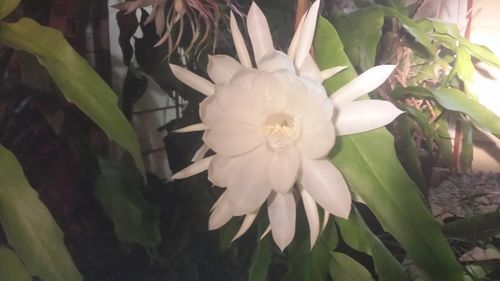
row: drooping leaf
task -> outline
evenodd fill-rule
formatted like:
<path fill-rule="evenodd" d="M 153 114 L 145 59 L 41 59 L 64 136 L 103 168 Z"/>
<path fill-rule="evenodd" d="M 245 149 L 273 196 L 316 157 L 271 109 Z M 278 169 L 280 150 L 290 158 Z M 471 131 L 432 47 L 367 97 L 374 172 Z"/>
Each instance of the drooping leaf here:
<path fill-rule="evenodd" d="M 30 19 L 24 18 L 15 23 L 0 23 L 0 42 L 12 48 L 24 51 L 35 55 L 41 64 L 45 66 L 67 100 L 73 103 L 98 125 L 108 136 L 111 140 L 115 141 L 132 155 L 139 170 L 144 174 L 144 167 L 140 152 L 137 138 L 131 126 L 120 110 L 117 103 L 117 97 L 110 88 L 87 63 L 83 58 L 79 56 L 63 37 L 62 33 L 54 29 L 42 26 Z"/>
<path fill-rule="evenodd" d="M 333 163 L 341 170 L 351 189 L 361 197 L 376 216 L 384 228 L 394 236 L 407 252 L 409 256 L 423 271 L 436 280 L 463 280 L 462 269 L 456 260 L 443 235 L 439 225 L 434 219 L 420 197 L 417 186 L 408 176 L 398 161 L 393 146 L 394 142 L 393 137 L 383 128 L 382 128 L 365 133 L 337 138 L 337 142 L 331 154 Z M 346 55 L 338 56 L 341 42 L 333 26 L 326 19 L 320 19 L 314 47 L 316 58 L 322 69 L 336 65 L 351 65 Z M 356 77 L 334 76 L 325 85 L 329 93 L 333 91 L 328 85 L 333 84 L 339 87 Z"/>
<path fill-rule="evenodd" d="M 457 74 L 460 79 L 467 85 L 472 82 L 474 73 L 474 69 L 475 69 L 471 59 L 471 56 L 467 50 L 462 45 L 457 48 L 455 65 L 454 67 Z"/>
<path fill-rule="evenodd" d="M 337 228 L 331 219 L 324 232 L 318 240 L 312 250 L 310 247 L 310 241 L 306 239 L 295 249 L 290 254 L 288 270 L 282 280 L 289 281 L 320 280 L 325 280 L 328 272 L 328 264 L 330 257 L 330 252 L 336 248 L 338 241 Z"/>
<path fill-rule="evenodd" d="M 15 10 L 15 9 L 19 4 L 22 1 L 20 0 L 2 0 L 0 3 L 0 19 L 4 18 L 6 16 Z"/>
<path fill-rule="evenodd" d="M 377 6 L 371 6 L 373 7 L 357 10 L 348 14 L 339 16 L 334 18 L 334 24 L 340 36 L 345 47 L 345 51 L 353 65 L 360 67 L 362 70 L 366 70 L 374 66 L 375 62 L 377 49 L 382 33 L 382 28 L 384 21 L 384 14 L 381 8 Z"/>
<path fill-rule="evenodd" d="M 145 247 L 150 248 L 157 246 L 161 239 L 159 228 L 159 211 L 158 207 L 144 199 L 142 192 L 142 181 L 140 175 L 134 170 L 129 168 L 122 162 L 104 159 L 99 159 L 99 165 L 102 173 L 98 178 L 95 184 L 93 191 L 108 217 L 113 223 L 115 232 L 119 240 L 123 243 L 137 243 Z"/>
<path fill-rule="evenodd" d="M 500 117 L 475 100 L 468 98 L 467 95 L 459 90 L 450 88 L 441 88 L 433 91 L 436 100 L 440 105 L 449 110 L 461 112 L 467 114 L 478 126 L 490 131 L 492 133 L 500 136 Z"/>
<path fill-rule="evenodd" d="M 266 281 L 268 269 L 271 259 L 273 248 L 272 241 L 270 235 L 267 235 L 266 237 L 258 241 L 257 245 L 257 249 L 255 251 L 250 264 L 248 281 Z"/>
<path fill-rule="evenodd" d="M 492 51 L 487 48 L 483 46 L 477 45 L 472 43 L 467 40 L 464 39 L 460 41 L 460 44 L 464 46 L 471 54 L 471 55 L 492 66 L 496 67 L 500 67 L 500 58 L 493 53 Z"/>
<path fill-rule="evenodd" d="M 56 281 L 83 280 L 65 246 L 61 229 L 57 225 L 49 211 L 38 197 L 37 193 L 30 186 L 18 161 L 12 153 L 0 145 L 0 221 L 7 237 L 8 243 L 12 246 L 31 274 L 39 277 L 44 281 Z"/>
<path fill-rule="evenodd" d="M 18 257 L 15 252 L 10 249 L 6 247 L 0 246 L 0 275 L 3 280 L 28 281 L 32 281 L 32 277 L 25 266 Z"/>
<path fill-rule="evenodd" d="M 389 281 L 403 281 L 408 279 L 401 265 L 378 238 L 372 233 L 356 210 L 355 208 L 351 213 L 349 220 L 338 219 L 336 220 L 344 242 L 352 248 L 356 250 L 372 256 L 375 267 L 375 269 L 380 280 Z M 335 280 L 344 280 L 342 279 L 334 279 Z"/>
<path fill-rule="evenodd" d="M 462 123 L 461 121 L 462 129 L 462 149 L 460 157 L 461 165 L 465 172 L 471 172 L 472 170 L 473 152 L 473 127 L 470 121 L 464 121 Z"/>
<path fill-rule="evenodd" d="M 425 32 L 425 30 L 421 29 L 419 25 L 407 16 L 401 13 L 397 10 L 392 8 L 387 7 L 383 7 L 383 10 L 386 16 L 395 18 L 401 23 L 403 27 L 410 35 L 414 37 L 417 42 L 423 46 L 426 52 L 429 57 L 436 57 L 436 49 L 430 40 L 428 35 Z"/>
<path fill-rule="evenodd" d="M 372 276 L 368 270 L 356 261 L 350 257 L 342 253 L 338 252 L 332 252 L 329 264 L 329 271 L 331 276 L 333 280 L 352 281 L 360 281 L 373 280 Z"/>

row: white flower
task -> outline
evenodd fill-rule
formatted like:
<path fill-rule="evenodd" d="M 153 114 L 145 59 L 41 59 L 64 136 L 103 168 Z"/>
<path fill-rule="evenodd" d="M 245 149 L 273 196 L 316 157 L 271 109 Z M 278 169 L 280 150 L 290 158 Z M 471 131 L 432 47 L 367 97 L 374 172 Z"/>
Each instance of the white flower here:
<path fill-rule="evenodd" d="M 316 1 L 302 20 L 292 41 L 287 54 L 275 50 L 267 22 L 262 12 L 254 2 L 246 19 L 257 68 L 254 68 L 235 19 L 231 14 L 231 29 L 240 63 L 229 56 L 219 55 L 209 57 L 208 74 L 213 83 L 178 66 L 170 65 L 174 75 L 184 83 L 207 96 L 200 105 L 201 122 L 176 131 L 181 132 L 204 130 L 204 145 L 195 156 L 194 163 L 171 177 L 178 180 L 208 169 L 208 177 L 213 184 L 226 189 L 214 206 L 209 221 L 209 229 L 216 229 L 228 222 L 233 216 L 246 216 L 235 239 L 242 235 L 252 224 L 262 204 L 267 201 L 268 212 L 273 239 L 282 250 L 292 241 L 295 232 L 296 204 L 293 190 L 301 196 L 309 223 L 312 248 L 321 228 L 316 204 L 320 205 L 326 212 L 347 219 L 351 208 L 351 196 L 347 185 L 342 175 L 326 157 L 334 145 L 336 136 L 359 133 L 383 126 L 392 121 L 401 112 L 388 102 L 376 100 L 353 101 L 378 87 L 393 72 L 394 66 L 383 65 L 370 69 L 329 97 L 321 82 L 344 68 L 338 66 L 321 72 L 309 53 L 316 24 L 319 2 Z M 201 159 L 210 148 L 214 155 Z"/>

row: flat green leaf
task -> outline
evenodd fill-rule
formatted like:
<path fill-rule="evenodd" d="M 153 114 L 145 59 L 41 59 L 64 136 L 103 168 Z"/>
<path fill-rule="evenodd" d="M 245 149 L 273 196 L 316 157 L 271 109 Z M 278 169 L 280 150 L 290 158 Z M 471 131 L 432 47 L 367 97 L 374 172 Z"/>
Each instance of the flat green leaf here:
<path fill-rule="evenodd" d="M 257 248 L 255 251 L 250 264 L 248 281 L 266 281 L 268 269 L 270 263 L 273 250 L 273 246 L 270 235 L 268 235 L 257 243 Z"/>
<path fill-rule="evenodd" d="M 345 51 L 353 65 L 359 66 L 362 70 L 366 70 L 374 66 L 375 62 L 377 49 L 382 33 L 382 28 L 384 21 L 384 14 L 381 8 L 377 6 L 371 6 L 373 7 L 357 10 L 348 14 L 339 16 L 334 18 L 334 24 L 345 47 Z"/>
<path fill-rule="evenodd" d="M 476 242 L 480 240 L 488 239 L 500 234 L 500 212 L 486 213 L 488 214 L 477 215 L 467 219 L 456 220 L 443 226 L 443 231 L 445 235 L 452 238 L 459 239 L 471 242 Z"/>
<path fill-rule="evenodd" d="M 145 200 L 142 193 L 142 181 L 140 175 L 134 170 L 128 167 L 123 162 L 103 159 L 99 159 L 99 165 L 102 173 L 98 178 L 94 187 L 94 193 L 104 210 L 107 216 L 112 220 L 115 232 L 119 240 L 123 243 L 138 243 L 143 246 L 151 248 L 157 246 L 161 239 L 159 228 L 159 211 L 158 207 Z"/>
<path fill-rule="evenodd" d="M 54 29 L 42 26 L 30 19 L 24 18 L 15 24 L 0 23 L 0 42 L 13 48 L 30 53 L 36 56 L 42 65 L 44 65 L 68 101 L 73 103 L 98 125 L 108 136 L 131 154 L 138 168 L 144 174 L 144 167 L 137 138 L 131 126 L 120 110 L 117 103 L 118 98 L 110 88 L 88 64 L 83 58 L 79 56 L 63 37 L 62 33 Z"/>
<path fill-rule="evenodd" d="M 433 91 L 436 100 L 440 105 L 449 110 L 461 112 L 467 114 L 478 126 L 490 131 L 493 134 L 500 136 L 500 117 L 475 100 L 468 98 L 466 94 L 456 89 L 448 88 L 444 88 L 440 89 L 437 89 Z"/>
<path fill-rule="evenodd" d="M 356 250 L 372 256 L 375 267 L 375 269 L 380 280 L 389 281 L 400 281 L 409 280 L 401 265 L 378 238 L 372 233 L 356 210 L 355 208 L 348 220 L 341 219 L 337 218 L 336 220 L 344 242 L 352 248 Z"/>
<path fill-rule="evenodd" d="M 9 151 L 0 145 L 0 221 L 10 244 L 33 276 L 37 276 L 46 281 L 74 281 L 83 279 L 75 266 L 69 253 L 64 243 L 63 234 L 48 210 L 38 197 L 37 193 L 30 186 L 16 157 Z"/>
<path fill-rule="evenodd" d="M 290 253 L 290 257 L 288 260 L 288 270 L 282 280 L 289 281 L 293 281 L 316 280 L 320 281 L 325 280 L 328 273 L 328 262 L 330 258 L 330 252 L 336 248 L 338 241 L 337 229 L 333 221 L 330 221 L 325 230 L 312 249 L 310 247 L 310 241 L 306 239 L 295 249 Z"/>
<path fill-rule="evenodd" d="M 342 253 L 338 252 L 332 252 L 329 264 L 329 271 L 331 276 L 333 280 L 350 281 L 358 281 L 373 280 L 372 276 L 368 270 L 356 261 L 350 257 Z"/>
<path fill-rule="evenodd" d="M 473 152 L 474 143 L 473 145 L 473 127 L 470 121 L 463 121 L 462 123 L 461 121 L 462 129 L 462 149 L 460 157 L 461 164 L 464 171 L 469 172 L 473 171 L 472 170 Z"/>
<path fill-rule="evenodd" d="M 471 54 L 471 55 L 484 62 L 492 66 L 499 67 L 500 67 L 500 58 L 497 56 L 490 50 L 486 47 L 474 44 L 465 39 L 461 39 L 463 40 L 460 40 L 460 44 L 464 46 Z"/>
<path fill-rule="evenodd" d="M 462 81 L 467 84 L 471 83 L 473 79 L 474 71 L 475 69 L 471 59 L 471 56 L 464 46 L 459 46 L 457 49 L 456 54 L 456 58 L 455 65 L 454 67 L 457 74 Z"/>
<path fill-rule="evenodd" d="M 0 246 L 0 275 L 3 280 L 10 281 L 8 280 L 17 281 L 32 281 L 32 278 L 28 271 L 17 255 L 10 249 L 6 247 Z"/>
<path fill-rule="evenodd" d="M 382 128 L 365 133 L 338 138 L 331 156 L 332 162 L 341 170 L 351 189 L 359 195 L 377 217 L 384 228 L 394 236 L 407 252 L 410 258 L 424 271 L 435 280 L 463 280 L 462 269 L 456 260 L 441 231 L 440 226 L 434 219 L 420 197 L 418 189 L 414 182 L 410 179 L 398 161 L 393 147 L 394 143 L 393 137 L 383 128 Z M 341 43 L 333 26 L 326 19 L 320 19 L 314 47 L 316 59 L 322 69 L 330 67 L 332 63 L 339 65 L 350 65 L 346 55 L 339 57 L 332 55 L 340 53 L 332 50 L 340 48 Z M 328 82 L 338 86 L 344 85 L 356 76 L 347 77 L 333 76 Z M 332 91 L 327 84 L 327 92 Z"/>
<path fill-rule="evenodd" d="M 20 0 L 2 0 L 0 3 L 0 19 L 4 18 L 6 16 L 15 10 L 15 9 L 19 4 L 22 1 Z"/>

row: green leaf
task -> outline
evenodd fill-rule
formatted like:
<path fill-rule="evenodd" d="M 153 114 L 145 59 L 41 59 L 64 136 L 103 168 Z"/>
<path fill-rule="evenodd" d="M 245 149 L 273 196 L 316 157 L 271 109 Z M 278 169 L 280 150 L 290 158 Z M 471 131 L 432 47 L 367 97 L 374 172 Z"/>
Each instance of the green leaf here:
<path fill-rule="evenodd" d="M 467 85 L 472 82 L 475 69 L 471 59 L 471 55 L 469 53 L 463 46 L 459 46 L 457 49 L 456 53 L 455 70 L 460 79 Z"/>
<path fill-rule="evenodd" d="M 331 276 L 333 280 L 350 281 L 358 281 L 373 280 L 372 276 L 368 270 L 356 261 L 350 257 L 342 253 L 338 252 L 332 252 L 329 264 L 329 271 Z"/>
<path fill-rule="evenodd" d="M 497 56 L 490 50 L 486 47 L 474 44 L 465 39 L 461 39 L 463 40 L 460 40 L 460 44 L 464 46 L 471 54 L 471 55 L 492 66 L 499 67 L 500 67 L 500 58 Z"/>
<path fill-rule="evenodd" d="M 138 243 L 147 248 L 151 248 L 157 246 L 161 239 L 159 228 L 159 211 L 158 207 L 145 200 L 142 193 L 142 181 L 140 175 L 134 170 L 129 168 L 123 162 L 104 159 L 99 159 L 99 165 L 102 173 L 97 180 L 93 190 L 94 194 L 100 203 L 108 217 L 112 220 L 115 232 L 119 240 L 123 243 Z"/>
<path fill-rule="evenodd" d="M 373 6 L 369 8 L 357 10 L 348 14 L 339 16 L 334 18 L 334 24 L 345 47 L 346 53 L 353 64 L 361 68 L 362 70 L 366 70 L 374 66 L 375 62 L 377 49 L 382 33 L 382 28 L 384 21 L 384 12 L 377 6 Z"/>
<path fill-rule="evenodd" d="M 479 240 L 483 240 L 491 238 L 496 235 L 500 234 L 500 212 L 494 212 L 475 216 L 465 219 L 456 220 L 443 226 L 443 231 L 445 235 L 452 238 L 459 239 L 471 242 L 475 242 Z"/>
<path fill-rule="evenodd" d="M 441 88 L 433 91 L 436 100 L 440 105 L 449 110 L 461 112 L 467 114 L 478 126 L 488 130 L 494 134 L 500 136 L 500 117 L 475 100 L 468 98 L 466 94 L 456 89 L 448 88 Z"/>
<path fill-rule="evenodd" d="M 250 264 L 248 281 L 266 281 L 268 269 L 270 263 L 273 250 L 272 240 L 269 234 L 257 243 L 257 248 L 255 251 Z"/>
<path fill-rule="evenodd" d="M 436 54 L 437 50 L 436 49 L 430 40 L 428 35 L 417 23 L 407 16 L 404 15 L 395 9 L 387 7 L 383 7 L 384 12 L 386 16 L 393 17 L 397 19 L 401 23 L 403 27 L 410 35 L 414 37 L 416 41 L 424 47 L 426 51 L 428 56 L 433 58 L 437 57 Z"/>
<path fill-rule="evenodd" d="M 0 247 L 0 275 L 2 280 L 23 281 L 32 281 L 32 278 L 28 271 L 17 255 L 11 249 L 1 246 Z"/>
<path fill-rule="evenodd" d="M 461 160 L 462 168 L 467 172 L 471 172 L 472 170 L 473 152 L 473 127 L 470 121 L 463 121 L 462 123 L 461 121 L 462 129 L 462 149 L 460 157 L 460 162 Z"/>
<path fill-rule="evenodd" d="M 312 249 L 310 247 L 310 241 L 306 239 L 295 249 L 290 254 L 288 270 L 282 280 L 289 281 L 293 281 L 316 280 L 320 281 L 325 280 L 328 272 L 328 262 L 330 258 L 330 252 L 336 248 L 338 240 L 337 230 L 334 223 L 330 221 L 325 230 Z"/>
<path fill-rule="evenodd" d="M 19 4 L 22 1 L 20 0 L 2 0 L 0 3 L 0 19 L 4 18 L 6 16 L 15 10 L 15 9 Z"/>
<path fill-rule="evenodd" d="M 76 53 L 63 37 L 62 33 L 54 29 L 42 26 L 30 19 L 24 18 L 15 24 L 0 23 L 0 42 L 10 47 L 30 53 L 36 56 L 42 65 L 44 65 L 68 101 L 73 103 L 98 125 L 108 136 L 131 154 L 139 170 L 144 174 L 144 166 L 140 152 L 137 138 L 131 126 L 120 110 L 117 103 L 118 98 L 110 88 L 88 64 L 85 60 Z"/>
<path fill-rule="evenodd" d="M 16 157 L 9 151 L 0 145 L 0 221 L 10 244 L 33 276 L 37 276 L 46 281 L 64 281 L 83 280 L 72 260 L 64 243 L 63 234 L 48 210 L 38 197 L 37 193 L 30 186 Z"/>
<path fill-rule="evenodd" d="M 407 252 L 410 258 L 424 271 L 435 280 L 463 280 L 462 269 L 456 260 L 441 231 L 440 226 L 434 219 L 422 200 L 415 184 L 408 176 L 398 161 L 393 146 L 394 142 L 393 137 L 383 128 L 382 128 L 365 133 L 337 138 L 337 142 L 331 154 L 333 163 L 341 170 L 351 189 L 359 195 L 377 217 L 384 228 L 394 236 Z M 320 64 L 321 69 L 328 67 L 334 62 L 338 65 L 350 65 L 346 55 L 339 57 L 334 57 L 340 47 L 337 33 L 331 24 L 325 19 L 320 19 L 314 47 L 316 59 Z M 334 76 L 328 82 L 338 87 L 346 84 L 355 77 Z M 327 91 L 332 92 L 328 85 Z"/>
<path fill-rule="evenodd" d="M 337 218 L 336 221 L 339 227 L 344 242 L 352 248 L 356 250 L 372 256 L 375 267 L 375 269 L 380 280 L 389 281 L 401 281 L 408 280 L 408 276 L 405 274 L 401 265 L 378 238 L 371 231 L 367 226 L 355 208 L 354 208 L 348 220 L 341 219 Z"/>

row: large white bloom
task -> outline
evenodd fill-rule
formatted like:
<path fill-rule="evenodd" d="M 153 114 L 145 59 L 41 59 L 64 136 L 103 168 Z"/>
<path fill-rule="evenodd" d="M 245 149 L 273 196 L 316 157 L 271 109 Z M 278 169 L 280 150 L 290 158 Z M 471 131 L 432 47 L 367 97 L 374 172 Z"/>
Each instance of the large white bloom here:
<path fill-rule="evenodd" d="M 334 145 L 336 136 L 359 133 L 380 127 L 390 122 L 401 112 L 388 102 L 376 100 L 354 100 L 379 86 L 393 72 L 394 66 L 384 65 L 370 69 L 329 97 L 322 85 L 323 81 L 344 68 L 338 67 L 320 71 L 309 53 L 316 24 L 319 2 L 317 0 L 304 17 L 293 38 L 287 54 L 275 50 L 267 22 L 262 12 L 255 3 L 251 6 L 247 19 L 247 25 L 252 45 L 256 68 L 253 65 L 234 17 L 231 15 L 231 31 L 240 62 L 226 55 L 216 55 L 209 58 L 208 74 L 213 83 L 178 66 L 170 65 L 174 75 L 184 83 L 207 96 L 200 105 L 201 122 L 176 131 L 181 132 L 204 130 L 204 144 L 195 156 L 193 164 L 174 175 L 173 179 L 185 178 L 208 169 L 208 177 L 213 184 L 226 189 L 214 206 L 209 221 L 209 229 L 216 229 L 228 222 L 232 217 L 246 215 L 240 230 L 235 238 L 241 236 L 252 224 L 262 204 L 266 201 L 273 239 L 282 250 L 292 241 L 295 231 L 296 207 L 295 194 L 299 194 L 303 202 L 310 227 L 311 247 L 316 242 L 320 229 L 317 203 L 328 213 L 344 218 L 348 217 L 351 207 L 351 196 L 347 185 L 342 175 L 326 157 Z M 216 154 L 203 158 L 209 149 Z"/>

